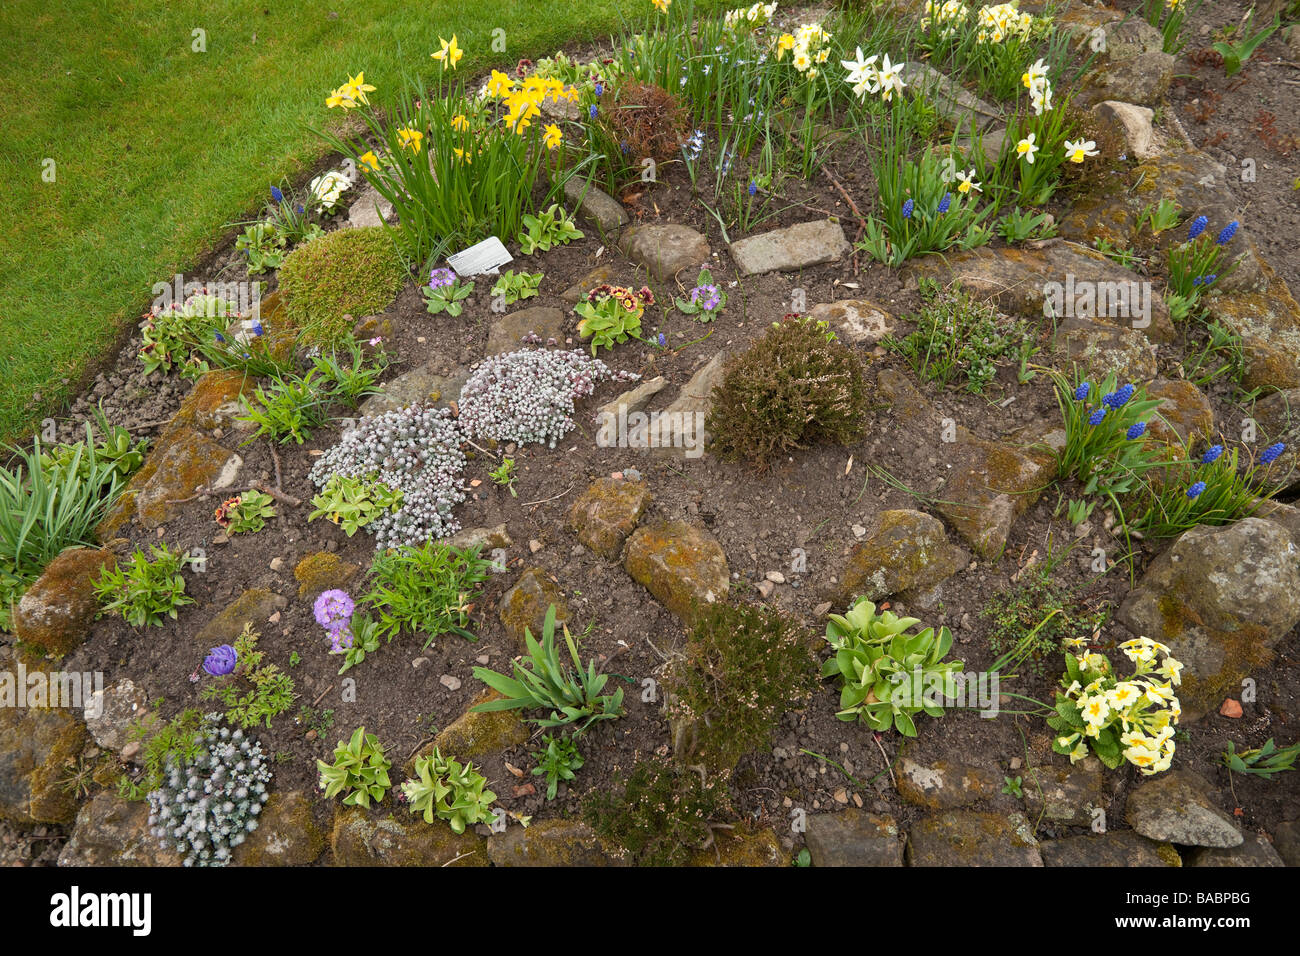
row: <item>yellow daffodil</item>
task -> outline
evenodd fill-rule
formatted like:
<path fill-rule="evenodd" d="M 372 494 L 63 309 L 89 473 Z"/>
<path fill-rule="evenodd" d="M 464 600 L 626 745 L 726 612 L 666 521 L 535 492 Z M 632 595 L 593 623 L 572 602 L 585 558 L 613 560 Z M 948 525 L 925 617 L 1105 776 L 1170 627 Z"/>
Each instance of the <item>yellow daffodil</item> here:
<path fill-rule="evenodd" d="M 378 158 L 373 151 L 368 151 L 359 157 L 359 162 L 363 167 L 367 167 L 373 171 L 379 171 L 380 167 Z"/>
<path fill-rule="evenodd" d="M 421 131 L 411 128 L 399 128 L 397 132 L 399 139 L 399 145 L 404 148 L 411 148 L 417 155 L 421 150 L 423 135 Z"/>
<path fill-rule="evenodd" d="M 468 131 L 470 127 L 468 119 L 462 114 L 458 114 L 449 121 L 452 128 L 459 131 Z"/>
<path fill-rule="evenodd" d="M 327 108 L 342 107 L 345 111 L 357 107 L 358 103 L 353 90 L 349 85 L 345 85 L 329 93 L 326 102 Z"/>
<path fill-rule="evenodd" d="M 795 45 L 795 37 L 789 33 L 781 35 L 778 39 L 776 45 L 777 61 L 782 60 L 785 53 L 793 50 Z"/>
<path fill-rule="evenodd" d="M 454 68 L 464 54 L 463 50 L 458 47 L 456 34 L 448 41 L 439 36 L 440 50 L 431 54 L 432 58 L 440 61 L 444 69 L 448 67 Z"/>
<path fill-rule="evenodd" d="M 513 90 L 514 86 L 514 80 L 505 74 L 493 69 L 491 72 L 487 87 L 489 95 L 500 98 L 505 96 Z"/>
<path fill-rule="evenodd" d="M 1047 69 L 1041 57 L 1031 66 L 1027 70 L 1022 76 L 1022 83 L 1025 88 L 1032 90 L 1047 77 Z"/>
<path fill-rule="evenodd" d="M 1083 162 L 1086 157 L 1097 156 L 1099 152 L 1094 141 L 1089 140 L 1085 141 L 1081 140 L 1076 142 L 1066 141 L 1064 145 L 1066 157 L 1070 162 L 1078 164 Z"/>
<path fill-rule="evenodd" d="M 667 13 L 671 4 L 671 0 L 651 0 L 652 4 L 662 13 Z"/>
<path fill-rule="evenodd" d="M 453 146 L 453 151 L 457 158 L 465 162 L 467 165 L 471 163 L 471 158 L 467 151 Z"/>
<path fill-rule="evenodd" d="M 376 87 L 365 83 L 364 78 L 364 71 L 358 73 L 355 78 L 350 77 L 347 85 L 353 92 L 354 98 L 363 104 L 368 105 L 368 100 L 365 94 L 368 92 L 375 91 Z"/>
<path fill-rule="evenodd" d="M 548 124 L 544 130 L 544 142 L 547 148 L 553 150 L 562 144 L 562 134 L 560 129 L 554 124 Z"/>

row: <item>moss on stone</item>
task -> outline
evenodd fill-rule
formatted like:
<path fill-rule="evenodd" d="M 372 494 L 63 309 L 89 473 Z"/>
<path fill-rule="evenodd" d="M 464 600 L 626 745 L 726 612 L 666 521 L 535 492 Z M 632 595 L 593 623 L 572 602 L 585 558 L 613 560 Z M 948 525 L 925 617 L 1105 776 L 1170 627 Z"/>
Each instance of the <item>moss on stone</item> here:
<path fill-rule="evenodd" d="M 361 569 L 356 565 L 342 560 L 336 553 L 323 551 L 312 553 L 299 561 L 294 570 L 294 577 L 299 583 L 299 598 L 312 600 L 324 591 L 332 589 L 346 590 Z"/>
<path fill-rule="evenodd" d="M 233 859 L 234 865 L 255 867 L 272 866 L 305 866 L 316 860 L 325 849 L 325 835 L 314 819 L 311 801 L 298 790 L 285 793 L 271 793 L 259 817 L 259 826 L 236 851 Z"/>
<path fill-rule="evenodd" d="M 355 318 L 380 312 L 392 302 L 407 278 L 407 270 L 387 231 L 380 226 L 357 229 L 340 229 L 297 248 L 284 259 L 279 276 L 285 312 L 290 322 L 302 330 L 302 337 L 307 341 L 322 344 L 334 344 L 351 331 Z"/>
<path fill-rule="evenodd" d="M 514 586 L 503 595 L 498 609 L 501 622 L 511 636 L 523 648 L 525 628 L 536 638 L 540 638 L 549 607 L 554 605 L 556 609 L 556 630 L 568 620 L 568 611 L 563 592 L 542 568 L 534 567 L 525 570 Z"/>
<path fill-rule="evenodd" d="M 406 811 L 405 819 L 392 815 L 377 819 L 364 809 L 340 807 L 336 812 L 331 839 L 334 866 L 464 867 L 489 866 L 484 840 L 470 828 L 457 836 L 442 819 L 430 824 Z"/>
<path fill-rule="evenodd" d="M 50 655 L 60 658 L 80 646 L 88 635 L 99 608 L 93 585 L 104 569 L 116 566 L 115 556 L 109 551 L 84 548 L 67 550 L 55 557 L 17 603 L 13 617 L 14 632 L 20 640 Z"/>
<path fill-rule="evenodd" d="M 486 755 L 499 754 L 528 740 L 529 730 L 518 710 L 486 712 L 473 712 L 474 707 L 492 700 L 501 699 L 502 695 L 489 688 L 473 700 L 469 709 L 435 737 L 434 741 L 425 746 L 406 763 L 403 771 L 409 776 L 414 776 L 415 759 L 431 754 L 437 747 L 443 755 L 463 760 L 480 760 Z"/>

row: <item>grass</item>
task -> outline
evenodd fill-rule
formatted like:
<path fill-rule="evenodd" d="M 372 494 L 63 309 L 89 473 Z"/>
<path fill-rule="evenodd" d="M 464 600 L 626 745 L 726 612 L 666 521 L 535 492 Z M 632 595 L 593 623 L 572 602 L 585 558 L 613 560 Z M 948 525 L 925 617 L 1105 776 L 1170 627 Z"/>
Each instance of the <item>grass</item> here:
<path fill-rule="evenodd" d="M 454 32 L 466 53 L 457 70 L 464 75 L 546 54 L 562 43 L 606 36 L 623 20 L 655 13 L 646 0 L 589 0 L 579 5 L 482 0 L 470 6 L 448 0 L 419 4 L 390 0 L 348 5 L 331 0 L 308 0 L 275 9 L 251 0 L 189 2 L 8 0 L 0 9 L 0 110 L 7 141 L 0 162 L 12 212 L 0 226 L 0 427 L 0 441 L 16 439 L 75 394 L 85 375 L 149 306 L 153 284 L 190 268 L 234 232 L 225 225 L 256 213 L 267 198 L 270 184 L 301 175 L 323 157 L 326 147 L 307 127 L 340 120 L 341 112 L 324 108 L 326 93 L 363 69 L 377 103 L 389 103 L 405 71 L 436 75 L 429 53 Z M 506 52 L 492 52 L 493 29 L 505 30 Z M 195 29 L 206 30 L 206 52 L 193 52 Z M 54 160 L 55 182 L 42 180 L 45 159 Z"/>

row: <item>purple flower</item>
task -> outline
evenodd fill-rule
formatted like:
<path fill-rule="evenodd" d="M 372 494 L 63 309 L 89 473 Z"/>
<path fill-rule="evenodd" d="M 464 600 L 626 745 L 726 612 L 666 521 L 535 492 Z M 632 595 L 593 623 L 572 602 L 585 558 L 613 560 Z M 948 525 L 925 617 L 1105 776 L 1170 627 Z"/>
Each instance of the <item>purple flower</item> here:
<path fill-rule="evenodd" d="M 320 625 L 330 632 L 341 631 L 347 627 L 355 607 L 355 603 L 345 591 L 333 589 L 323 592 L 316 600 L 313 607 L 315 618 Z"/>
<path fill-rule="evenodd" d="M 602 82 L 598 81 L 595 84 L 594 89 L 595 95 L 599 97 L 599 96 L 603 95 L 604 90 L 604 86 Z"/>
<path fill-rule="evenodd" d="M 1197 481 L 1187 489 L 1186 496 L 1190 499 L 1195 499 L 1205 490 L 1206 486 L 1205 482 L 1201 481 Z"/>
<path fill-rule="evenodd" d="M 1083 401 L 1087 399 L 1091 389 L 1090 383 L 1085 381 L 1076 388 L 1074 395 L 1076 401 Z"/>
<path fill-rule="evenodd" d="M 278 187 L 273 185 L 271 188 L 271 194 L 274 201 L 281 204 L 284 200 L 284 196 L 282 191 Z"/>
<path fill-rule="evenodd" d="M 1282 454 L 1286 447 L 1285 443 L 1279 442 L 1268 447 L 1261 455 L 1260 462 L 1265 465 L 1271 464 L 1274 461 Z"/>
<path fill-rule="evenodd" d="M 1218 459 L 1223 453 L 1223 446 L 1219 445 L 1213 445 L 1202 455 L 1201 463 L 1207 465 Z"/>
<path fill-rule="evenodd" d="M 1188 241 L 1193 240 L 1201 234 L 1208 225 L 1208 218 L 1204 215 L 1200 215 L 1194 219 L 1189 230 Z"/>
<path fill-rule="evenodd" d="M 660 332 L 657 338 L 659 346 L 662 347 L 666 346 L 666 336 L 664 332 Z"/>
<path fill-rule="evenodd" d="M 909 198 L 903 203 L 902 212 L 904 218 L 909 219 L 911 218 L 914 208 L 914 201 Z"/>
<path fill-rule="evenodd" d="M 202 665 L 204 671 L 212 676 L 224 676 L 232 673 L 236 666 L 238 658 L 235 649 L 230 645 L 223 645 L 211 648 Z"/>
<path fill-rule="evenodd" d="M 1146 429 L 1146 423 L 1142 422 L 1137 422 L 1128 429 L 1126 436 L 1129 440 L 1135 440 L 1142 436 Z"/>
<path fill-rule="evenodd" d="M 1216 245 L 1222 246 L 1232 239 L 1240 225 L 1237 221 L 1233 221 L 1221 231 L 1215 241 Z"/>
<path fill-rule="evenodd" d="M 435 290 L 452 286 L 457 281 L 457 277 L 454 271 L 448 268 L 439 268 L 431 271 L 428 287 Z"/>
<path fill-rule="evenodd" d="M 1106 415 L 1106 408 L 1098 408 L 1089 415 L 1088 420 L 1089 424 L 1095 427 L 1101 423 Z"/>
<path fill-rule="evenodd" d="M 303 215 L 305 212 L 304 206 L 300 203 L 296 208 L 296 210 L 299 215 Z"/>
<path fill-rule="evenodd" d="M 255 336 L 262 336 L 264 333 L 264 329 L 260 321 L 253 320 L 251 324 L 250 329 Z"/>
<path fill-rule="evenodd" d="M 219 343 L 225 343 L 225 339 L 223 335 L 219 332 L 214 332 L 215 340 Z"/>
<path fill-rule="evenodd" d="M 949 210 L 951 203 L 951 193 L 945 193 L 940 202 L 937 209 L 939 214 L 944 214 Z"/>

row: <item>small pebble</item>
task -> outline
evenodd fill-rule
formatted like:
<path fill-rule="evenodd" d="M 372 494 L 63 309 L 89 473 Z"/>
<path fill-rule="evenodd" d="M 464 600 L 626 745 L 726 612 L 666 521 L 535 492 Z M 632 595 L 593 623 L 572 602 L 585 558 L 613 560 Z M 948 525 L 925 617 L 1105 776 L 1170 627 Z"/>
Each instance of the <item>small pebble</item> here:
<path fill-rule="evenodd" d="M 462 685 L 462 681 L 453 675 L 445 674 L 439 678 L 439 682 L 445 687 L 453 691 L 459 690 Z"/>

